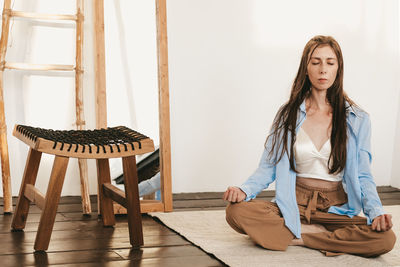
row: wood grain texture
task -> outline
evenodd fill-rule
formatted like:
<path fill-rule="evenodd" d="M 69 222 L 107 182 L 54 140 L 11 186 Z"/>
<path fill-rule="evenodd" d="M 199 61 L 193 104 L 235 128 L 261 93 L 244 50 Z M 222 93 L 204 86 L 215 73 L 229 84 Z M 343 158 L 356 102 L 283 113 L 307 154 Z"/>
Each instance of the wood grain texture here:
<path fill-rule="evenodd" d="M 36 180 L 41 158 L 42 153 L 31 148 L 28 154 L 23 176 L 20 189 L 15 212 L 13 216 L 13 220 L 11 225 L 11 229 L 18 230 L 24 229 L 26 222 L 29 210 L 29 201 L 24 195 L 25 189 L 27 184 L 35 185 Z"/>
<path fill-rule="evenodd" d="M 126 209 L 127 205 L 126 196 L 125 192 L 120 189 L 117 187 L 111 184 L 105 183 L 107 184 L 103 184 L 103 190 L 105 195 L 122 206 L 123 207 L 120 207 L 114 203 L 114 213 L 117 214 L 127 214 L 127 210 Z M 141 200 L 140 203 L 140 212 L 143 213 L 162 211 L 164 206 L 162 202 L 157 200 Z"/>
<path fill-rule="evenodd" d="M 160 202 L 162 201 L 152 200 L 141 200 L 140 206 L 141 208 L 141 212 L 144 213 L 155 212 L 160 211 L 164 211 L 164 203 Z"/>
<path fill-rule="evenodd" d="M 99 207 L 100 214 L 102 218 L 103 224 L 105 226 L 111 226 L 115 225 L 115 217 L 113 211 L 113 202 L 111 198 L 107 197 L 104 193 L 103 188 L 103 184 L 110 184 L 111 182 L 110 174 L 109 159 L 97 159 L 96 162 L 97 167 L 98 183 L 98 198 L 100 202 Z"/>
<path fill-rule="evenodd" d="M 12 212 L 12 205 L 11 200 L 12 196 L 10 171 L 9 158 L 7 136 L 7 130 L 5 118 L 4 102 L 3 91 L 3 83 L 4 63 L 7 49 L 9 30 L 9 25 L 10 19 L 9 12 L 11 4 L 11 0 L 4 0 L 3 7 L 2 26 L 2 30 L 0 42 L 0 62 L 1 66 L 0 71 L 0 153 L 1 159 L 2 179 L 4 202 L 4 213 L 8 213 Z"/>
<path fill-rule="evenodd" d="M 141 213 L 157 212 L 161 212 L 164 211 L 164 203 L 161 201 L 155 200 L 151 200 L 143 199 L 145 200 L 140 200 L 140 209 Z M 125 207 L 116 203 L 115 202 L 113 206 L 114 210 L 114 214 L 117 214 L 122 215 L 127 214 L 127 211 Z"/>
<path fill-rule="evenodd" d="M 93 23 L 94 27 L 94 62 L 95 84 L 95 105 L 96 127 L 98 129 L 107 127 L 107 114 L 106 91 L 106 84 L 105 51 L 104 21 L 104 0 L 97 0 L 93 2 L 93 13 L 94 19 Z M 99 193 L 98 195 L 98 206 L 101 203 Z M 100 207 L 98 207 L 100 213 Z"/>
<path fill-rule="evenodd" d="M 53 166 L 51 174 L 50 179 L 45 198 L 45 202 L 41 216 L 37 234 L 36 237 L 34 247 L 35 251 L 44 251 L 48 249 L 49 244 L 57 210 L 58 204 L 60 198 L 69 159 L 68 157 L 64 157 L 56 156 L 54 160 Z"/>
<path fill-rule="evenodd" d="M 43 209 L 45 205 L 45 197 L 35 186 L 31 184 L 27 184 L 25 188 L 24 195 L 25 197 L 29 199 L 29 201 L 33 203 L 38 207 L 43 210 Z"/>
<path fill-rule="evenodd" d="M 107 128 L 107 116 L 106 93 L 106 84 L 105 51 L 104 23 L 104 0 L 97 0 L 93 1 L 94 19 L 94 49 L 95 81 L 95 98 L 96 128 Z"/>
<path fill-rule="evenodd" d="M 4 68 L 8 69 L 21 70 L 42 71 L 74 71 L 76 66 L 72 65 L 54 64 L 36 64 L 30 63 L 10 62 L 5 62 L 4 64 Z"/>
<path fill-rule="evenodd" d="M 103 191 L 105 196 L 112 199 L 114 201 L 126 208 L 126 199 L 125 192 L 110 183 L 104 183 L 103 186 Z"/>
<path fill-rule="evenodd" d="M 171 160 L 170 127 L 170 118 L 169 95 L 169 85 L 168 62 L 168 50 L 167 29 L 166 6 L 166 0 L 156 0 L 156 10 L 157 32 L 158 71 L 159 99 L 159 114 L 160 136 L 160 162 L 161 184 L 162 199 L 164 204 L 164 211 L 172 211 L 172 187 L 171 178 Z"/>
<path fill-rule="evenodd" d="M 53 14 L 35 13 L 29 12 L 15 11 L 11 11 L 10 14 L 11 16 L 16 17 L 27 18 L 31 19 L 48 20 L 70 20 L 74 21 L 78 19 L 77 18 L 75 15 L 63 14 Z"/>
<path fill-rule="evenodd" d="M 76 3 L 77 12 L 76 17 L 76 36 L 75 79 L 75 93 L 76 115 L 76 124 L 77 130 L 85 130 L 84 100 L 83 95 L 83 53 L 84 31 L 83 25 L 84 21 L 84 4 L 83 0 L 77 0 Z M 86 159 L 79 159 L 78 162 L 80 174 L 80 180 L 82 203 L 82 209 L 84 214 L 91 214 L 91 206 L 89 193 L 88 172 L 88 167 Z"/>
<path fill-rule="evenodd" d="M 2 112 L 3 116 L 0 115 L 0 128 L 0 144 L 1 164 L 2 178 L 2 182 L 4 201 L 4 213 L 12 213 L 12 208 L 11 199 L 12 197 L 11 182 L 10 168 L 9 157 L 7 137 L 6 129 L 4 112 Z M 0 92 L 0 110 L 4 110 L 3 96 Z M 0 84 L 2 81 L 2 77 L 0 79 Z M 0 88 L 1 93 L 3 88 Z M 4 73 L 0 73 L 1 76 Z"/>
<path fill-rule="evenodd" d="M 122 160 L 123 165 L 124 181 L 126 201 L 126 205 L 129 229 L 130 241 L 131 245 L 135 248 L 143 245 L 143 239 L 142 222 L 140 210 L 139 192 L 138 187 L 138 182 L 136 162 L 135 156 L 128 157 L 123 157 Z"/>

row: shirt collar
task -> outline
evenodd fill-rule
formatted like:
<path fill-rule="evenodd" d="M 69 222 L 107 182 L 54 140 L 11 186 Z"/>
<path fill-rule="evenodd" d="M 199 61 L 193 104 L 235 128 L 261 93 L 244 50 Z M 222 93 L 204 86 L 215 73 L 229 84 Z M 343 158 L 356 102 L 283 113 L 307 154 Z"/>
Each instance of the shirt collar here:
<path fill-rule="evenodd" d="M 346 110 L 354 115 L 356 115 L 356 114 L 353 108 L 348 102 L 349 101 L 345 100 L 345 104 Z M 302 111 L 304 113 L 306 113 L 305 100 L 303 100 L 303 101 L 299 108 L 301 112 Z"/>

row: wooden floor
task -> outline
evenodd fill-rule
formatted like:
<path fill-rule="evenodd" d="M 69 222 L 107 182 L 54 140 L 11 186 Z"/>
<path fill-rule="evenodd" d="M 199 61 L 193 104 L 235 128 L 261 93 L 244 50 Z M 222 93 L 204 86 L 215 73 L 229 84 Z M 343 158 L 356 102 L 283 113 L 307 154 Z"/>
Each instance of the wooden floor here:
<path fill-rule="evenodd" d="M 33 245 L 41 212 L 36 206 L 31 206 L 27 224 L 24 232 L 10 232 L 12 215 L 0 215 L 0 266 L 42 266 L 51 265 L 74 266 L 182 266 L 223 266 L 225 265 L 206 253 L 163 225 L 163 224 L 147 215 L 143 215 L 144 246 L 139 250 L 134 250 L 130 248 L 126 216 L 117 216 L 117 225 L 113 228 L 104 228 L 97 216 L 97 211 L 93 212 L 91 216 L 83 216 L 81 212 L 80 197 L 63 197 L 60 203 L 49 248 L 47 253 L 33 253 Z M 221 200 L 222 193 L 189 193 L 174 195 L 174 207 L 175 211 L 201 209 L 223 209 L 227 204 Z M 378 191 L 384 205 L 400 205 L 400 190 L 390 187 L 379 187 Z M 263 192 L 259 197 L 268 200 L 273 196 L 273 192 Z M 95 197 L 92 197 L 93 208 L 96 209 Z"/>

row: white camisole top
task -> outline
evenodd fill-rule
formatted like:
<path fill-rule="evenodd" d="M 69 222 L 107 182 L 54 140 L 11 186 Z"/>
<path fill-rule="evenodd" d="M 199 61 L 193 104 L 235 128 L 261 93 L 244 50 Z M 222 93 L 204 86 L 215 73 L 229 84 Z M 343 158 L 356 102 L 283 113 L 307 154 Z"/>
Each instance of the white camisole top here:
<path fill-rule="evenodd" d="M 311 139 L 305 131 L 300 127 L 296 137 L 296 141 L 294 145 L 295 160 L 296 164 L 296 168 L 298 172 L 297 177 L 315 178 L 330 181 L 341 181 L 343 178 L 343 171 L 338 174 L 329 174 L 328 165 L 328 161 L 331 151 L 330 139 L 328 139 L 319 151 L 317 149 Z"/>

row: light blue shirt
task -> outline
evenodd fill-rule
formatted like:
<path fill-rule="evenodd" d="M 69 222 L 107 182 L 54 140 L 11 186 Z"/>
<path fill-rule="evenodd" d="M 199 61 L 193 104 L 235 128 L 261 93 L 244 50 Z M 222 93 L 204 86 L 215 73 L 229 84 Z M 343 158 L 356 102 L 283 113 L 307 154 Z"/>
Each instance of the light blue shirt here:
<path fill-rule="evenodd" d="M 370 166 L 372 158 L 370 142 L 371 128 L 369 116 L 367 113 L 354 107 L 352 109 L 346 101 L 347 113 L 347 158 L 342 181 L 348 197 L 348 202 L 340 206 L 331 206 L 327 212 L 352 217 L 359 214 L 362 209 L 367 218 L 368 225 L 370 225 L 375 217 L 382 215 L 384 211 L 376 189 L 376 185 L 371 174 Z M 255 198 L 262 190 L 267 188 L 272 182 L 276 181 L 276 202 L 283 216 L 286 225 L 289 229 L 297 238 L 301 238 L 301 228 L 300 217 L 296 199 L 296 173 L 290 169 L 289 158 L 286 151 L 279 162 L 275 165 L 267 160 L 268 152 L 271 148 L 271 142 L 269 137 L 266 148 L 263 153 L 258 167 L 255 172 L 239 188 L 247 194 L 245 202 Z M 299 108 L 296 131 L 297 132 L 306 118 L 305 102 L 303 102 Z M 290 144 L 290 134 L 288 143 Z"/>

